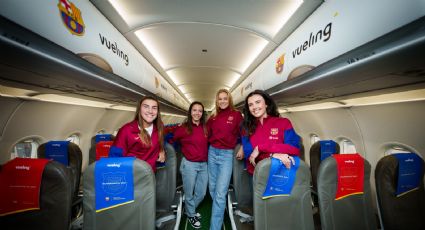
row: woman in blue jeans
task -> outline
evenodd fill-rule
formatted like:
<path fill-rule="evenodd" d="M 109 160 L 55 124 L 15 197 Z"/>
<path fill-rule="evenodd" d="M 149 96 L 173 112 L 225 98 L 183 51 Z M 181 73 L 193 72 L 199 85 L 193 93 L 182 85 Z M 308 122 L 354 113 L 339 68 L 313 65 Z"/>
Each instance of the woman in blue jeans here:
<path fill-rule="evenodd" d="M 186 122 L 175 130 L 174 134 L 173 141 L 180 141 L 182 152 L 184 156 L 181 163 L 180 170 L 182 176 L 184 193 L 185 195 L 185 212 L 192 227 L 196 229 L 201 228 L 201 224 L 198 218 L 201 218 L 200 214 L 196 212 L 196 209 L 205 196 L 208 183 L 207 156 L 207 150 L 208 146 L 207 137 L 207 129 L 205 123 L 205 119 L 204 106 L 199 102 L 192 102 L 189 108 Z"/>
<path fill-rule="evenodd" d="M 210 230 L 220 230 L 223 223 L 224 212 L 226 205 L 226 198 L 229 184 L 232 173 L 233 155 L 234 149 L 237 143 L 237 140 L 240 134 L 239 129 L 242 119 L 241 113 L 234 108 L 231 95 L 227 89 L 220 89 L 216 95 L 216 111 L 209 119 L 207 123 L 209 137 L 208 140 L 209 144 L 208 157 L 209 192 L 213 201 Z"/>

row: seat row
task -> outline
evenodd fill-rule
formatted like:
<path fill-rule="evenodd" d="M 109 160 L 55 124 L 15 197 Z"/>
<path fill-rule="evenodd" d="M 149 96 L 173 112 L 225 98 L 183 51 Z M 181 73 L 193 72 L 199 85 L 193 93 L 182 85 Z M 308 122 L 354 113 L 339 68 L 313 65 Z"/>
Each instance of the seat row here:
<path fill-rule="evenodd" d="M 233 229 L 379 229 L 425 229 L 425 194 L 423 181 L 424 175 L 424 161 L 415 153 L 390 155 L 381 159 L 376 166 L 375 173 L 376 190 L 379 216 L 375 214 L 370 183 L 371 167 L 368 161 L 358 154 L 334 154 L 339 152 L 339 145 L 332 141 L 323 141 L 313 145 L 310 152 L 310 167 L 301 160 L 295 175 L 294 182 L 290 194 L 275 195 L 270 197 L 264 196 L 273 175 L 270 174 L 273 163 L 273 159 L 265 159 L 257 165 L 252 180 L 246 172 L 244 162 L 235 159 L 233 169 L 233 187 L 229 193 L 228 202 L 229 213 Z M 281 177 L 276 177 L 275 184 L 289 183 L 289 175 L 284 171 Z M 316 215 L 317 208 L 320 208 Z"/>
<path fill-rule="evenodd" d="M 176 155 L 172 146 L 167 144 L 165 148 L 167 155 L 167 163 L 154 174 L 150 166 L 145 162 L 135 158 L 122 157 L 118 158 L 107 158 L 104 153 L 108 147 L 108 143 L 111 139 L 94 138 L 94 146 L 98 146 L 96 151 L 91 151 L 91 157 L 93 161 L 85 171 L 83 177 L 83 192 L 80 191 L 80 182 L 82 159 L 81 151 L 78 146 L 70 142 L 62 141 L 55 141 L 42 144 L 38 150 L 38 159 L 16 158 L 1 166 L 0 170 L 1 186 L 0 225 L 6 229 L 135 229 L 178 229 L 181 214 L 182 198 L 180 192 L 176 192 Z M 35 171 L 40 175 L 37 179 L 33 179 Z M 37 189 L 39 193 L 32 195 Z M 78 211 L 74 206 L 78 205 Z"/>

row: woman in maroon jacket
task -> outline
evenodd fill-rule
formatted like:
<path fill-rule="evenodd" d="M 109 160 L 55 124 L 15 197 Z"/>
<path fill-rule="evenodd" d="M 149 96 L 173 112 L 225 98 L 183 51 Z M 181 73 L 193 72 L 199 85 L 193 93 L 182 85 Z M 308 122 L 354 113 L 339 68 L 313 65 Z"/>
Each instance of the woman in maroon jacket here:
<path fill-rule="evenodd" d="M 201 224 L 199 220 L 200 214 L 196 213 L 196 209 L 204 198 L 206 193 L 208 182 L 207 157 L 208 146 L 206 121 L 203 103 L 194 101 L 190 104 L 186 122 L 175 130 L 174 134 L 173 141 L 179 141 L 181 145 L 181 150 L 184 156 L 181 162 L 180 171 L 182 176 L 185 199 L 185 212 L 192 227 L 197 229 L 201 227 Z"/>
<path fill-rule="evenodd" d="M 163 147 L 163 126 L 161 118 L 158 100 L 151 96 L 147 96 L 142 98 L 137 108 L 134 120 L 126 124 L 120 128 L 114 141 L 113 146 L 119 147 L 123 150 L 122 155 L 125 156 L 133 156 L 145 161 L 151 165 L 153 171 L 156 172 L 156 161 L 163 162 L 165 161 L 165 153 Z"/>
<path fill-rule="evenodd" d="M 252 176 L 256 164 L 264 158 L 273 157 L 278 159 L 288 168 L 295 164 L 294 156 L 298 156 L 300 149 L 300 137 L 295 131 L 289 119 L 280 117 L 277 107 L 274 101 L 265 91 L 259 90 L 255 90 L 247 95 L 245 101 L 244 110 L 243 133 L 242 138 L 243 152 L 239 151 L 236 158 L 242 160 L 245 157 L 247 164 L 247 170 Z"/>
<path fill-rule="evenodd" d="M 239 130 L 242 119 L 241 113 L 234 108 L 231 95 L 227 89 L 220 89 L 216 95 L 216 111 L 214 115 L 210 117 L 207 123 L 209 138 L 208 164 L 209 184 L 209 191 L 213 201 L 211 221 L 210 230 L 221 230 L 226 202 L 227 191 L 232 173 L 232 169 L 234 154 L 234 149 L 237 143 L 237 140 L 240 134 Z"/>

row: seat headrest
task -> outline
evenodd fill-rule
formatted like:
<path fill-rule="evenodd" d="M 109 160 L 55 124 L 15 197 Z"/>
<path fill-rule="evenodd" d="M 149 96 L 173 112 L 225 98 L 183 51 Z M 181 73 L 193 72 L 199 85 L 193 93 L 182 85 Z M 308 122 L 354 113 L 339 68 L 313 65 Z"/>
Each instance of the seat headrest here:
<path fill-rule="evenodd" d="M 333 147 L 334 144 L 335 146 L 335 150 L 332 154 L 338 154 L 340 150 L 339 144 L 332 140 L 321 140 L 323 141 L 318 141 L 313 144 L 310 149 L 310 166 L 312 177 L 313 186 L 313 190 L 317 190 L 317 175 L 320 163 L 327 158 L 322 156 L 322 145 L 324 145 L 325 150 L 331 150 Z M 332 148 L 327 148 L 325 147 L 332 147 Z M 325 143 L 329 143 L 329 145 L 328 145 Z M 328 154 L 323 154 L 326 155 Z"/>
<path fill-rule="evenodd" d="M 333 155 L 333 157 L 336 161 L 337 169 L 337 188 L 335 198 L 335 200 L 339 200 L 347 197 L 353 195 L 359 194 L 363 194 L 364 190 L 364 159 L 357 153 L 353 154 L 341 154 Z"/>
<path fill-rule="evenodd" d="M 109 152 L 113 143 L 113 141 L 101 141 L 96 144 L 96 161 L 97 161 L 102 158 L 107 158 L 109 156 Z"/>
<path fill-rule="evenodd" d="M 334 154 L 336 154 L 340 151 L 337 151 L 337 144 L 335 141 L 331 140 L 321 140 L 320 142 L 319 140 L 320 148 L 320 161 L 322 161 L 328 157 Z"/>
<path fill-rule="evenodd" d="M 109 152 L 109 157 L 122 157 L 123 155 L 123 149 L 119 147 L 115 146 L 111 146 Z"/>
<path fill-rule="evenodd" d="M 96 144 L 101 141 L 111 141 L 112 139 L 112 134 L 97 134 L 95 137 L 95 142 Z"/>
<path fill-rule="evenodd" d="M 121 157 L 117 158 L 102 158 L 96 162 L 95 173 L 96 212 L 99 212 L 130 203 L 134 202 L 134 193 L 133 170 L 133 164 L 136 157 Z"/>
<path fill-rule="evenodd" d="M 68 146 L 70 142 L 68 141 L 50 141 L 46 143 L 45 152 L 45 158 L 54 160 L 59 162 L 67 166 L 69 166 L 69 159 Z"/>
<path fill-rule="evenodd" d="M 392 155 L 397 159 L 398 163 L 398 172 L 397 176 L 396 195 L 398 197 L 406 194 L 419 188 L 422 177 L 423 165 L 423 161 L 417 154 L 413 153 L 397 153 Z"/>
<path fill-rule="evenodd" d="M 2 166 L 0 173 L 0 216 L 12 214 L 32 210 L 36 210 L 40 209 L 40 190 L 43 172 L 46 165 L 49 161 L 48 159 L 15 158 Z"/>

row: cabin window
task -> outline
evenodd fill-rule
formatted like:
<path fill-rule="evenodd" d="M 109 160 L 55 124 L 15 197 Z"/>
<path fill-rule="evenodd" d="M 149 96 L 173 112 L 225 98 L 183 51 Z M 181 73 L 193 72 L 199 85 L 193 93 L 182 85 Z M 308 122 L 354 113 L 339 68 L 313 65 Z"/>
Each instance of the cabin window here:
<path fill-rule="evenodd" d="M 79 146 L 80 144 L 80 138 L 78 134 L 73 134 L 66 139 L 66 140 L 71 142 Z"/>
<path fill-rule="evenodd" d="M 106 131 L 102 129 L 103 130 L 99 130 L 96 134 L 105 134 L 106 132 Z"/>
<path fill-rule="evenodd" d="M 341 154 L 348 153 L 357 153 L 355 146 L 350 140 L 346 139 L 342 139 L 339 144 L 340 144 L 341 150 Z"/>
<path fill-rule="evenodd" d="M 399 153 L 408 153 L 412 152 L 407 149 L 401 146 L 392 146 L 392 147 L 388 149 L 385 151 L 385 155 L 389 155 Z"/>
<path fill-rule="evenodd" d="M 318 141 L 320 141 L 320 140 L 319 136 L 315 134 L 311 134 L 310 137 L 310 144 L 312 145 Z"/>
<path fill-rule="evenodd" d="M 13 148 L 11 154 L 11 159 L 13 159 L 17 157 L 24 158 L 37 158 L 37 149 L 39 145 L 39 144 L 36 140 L 32 139 L 26 139 L 16 144 Z"/>

